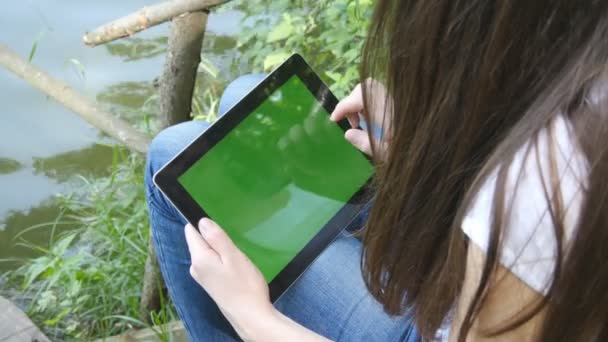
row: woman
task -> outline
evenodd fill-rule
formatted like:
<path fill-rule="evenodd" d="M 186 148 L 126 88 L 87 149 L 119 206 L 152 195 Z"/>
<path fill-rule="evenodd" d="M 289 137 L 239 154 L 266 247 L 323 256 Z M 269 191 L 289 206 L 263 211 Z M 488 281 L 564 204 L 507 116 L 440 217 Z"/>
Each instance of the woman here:
<path fill-rule="evenodd" d="M 430 340 L 469 341 L 494 340 L 597 341 L 608 340 L 608 268 L 603 267 L 608 251 L 603 245 L 608 239 L 608 88 L 608 1 L 592 0 L 379 0 L 371 23 L 361 69 L 361 79 L 366 81 L 338 105 L 331 119 L 349 118 L 354 125 L 360 112 L 369 121 L 387 128 L 385 141 L 377 142 L 361 130 L 351 129 L 345 137 L 363 151 L 373 155 L 377 166 L 375 200 L 364 228 L 362 243 L 346 234 L 333 243 L 274 307 L 268 300 L 268 289 L 258 271 L 212 220 L 202 220 L 199 225 L 202 237 L 190 225 L 182 232 L 184 221 L 158 192 L 148 185 L 152 229 L 162 271 L 172 298 L 193 340 L 218 341 L 235 338 L 233 327 L 240 338 L 255 341 L 321 341 L 325 340 L 362 341 Z M 167 129 L 158 136 L 151 147 L 147 177 L 203 129 L 205 124 L 191 122 Z M 254 75 L 230 86 L 223 98 L 224 109 L 239 87 L 250 88 Z"/>

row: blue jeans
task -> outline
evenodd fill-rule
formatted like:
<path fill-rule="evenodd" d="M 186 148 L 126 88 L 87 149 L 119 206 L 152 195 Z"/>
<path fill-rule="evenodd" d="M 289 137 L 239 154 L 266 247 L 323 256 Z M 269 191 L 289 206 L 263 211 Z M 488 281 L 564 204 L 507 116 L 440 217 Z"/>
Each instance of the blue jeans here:
<path fill-rule="evenodd" d="M 275 304 L 276 308 L 304 326 L 332 340 L 343 341 L 418 341 L 419 337 L 409 316 L 393 317 L 387 315 L 366 289 L 361 275 L 360 262 L 362 247 L 359 241 L 345 232 L 323 252 L 297 281 Z M 152 175 L 184 147 L 209 126 L 207 122 L 191 121 L 168 128 L 159 133 L 150 146 L 145 178 L 152 234 L 161 270 L 171 298 L 183 322 L 192 341 L 235 341 L 239 338 L 209 296 L 189 275 L 190 257 L 182 228 L 187 223 L 178 212 L 152 183 Z M 220 101 L 219 112 L 223 113 L 262 79 L 265 75 L 245 75 L 228 85 Z M 361 226 L 362 217 L 356 225 Z"/>

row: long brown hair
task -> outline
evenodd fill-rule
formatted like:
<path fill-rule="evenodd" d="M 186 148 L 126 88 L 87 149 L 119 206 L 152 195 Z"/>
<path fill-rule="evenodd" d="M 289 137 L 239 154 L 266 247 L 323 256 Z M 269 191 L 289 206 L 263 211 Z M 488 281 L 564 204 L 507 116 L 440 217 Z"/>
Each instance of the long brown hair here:
<path fill-rule="evenodd" d="M 465 271 L 467 241 L 460 227 L 475 194 L 493 170 L 499 170 L 494 197 L 491 235 L 480 283 L 460 329 L 459 341 L 465 339 L 482 305 L 500 254 L 500 235 L 505 225 L 502 214 L 509 209 L 505 193 L 506 171 L 515 155 L 527 142 L 536 140 L 539 134 L 558 115 L 563 114 L 575 129 L 573 135 L 588 164 L 588 177 L 581 185 L 584 196 L 574 239 L 569 246 L 567 257 L 562 252 L 563 206 L 555 192 L 546 191 L 558 249 L 553 281 L 542 301 L 523 311 L 513 320 L 489 333 L 496 335 L 520 326 L 541 310 L 547 311 L 540 334 L 542 340 L 598 340 L 608 337 L 608 268 L 604 264 L 608 258 L 608 169 L 608 115 L 607 98 L 589 101 L 590 92 L 608 78 L 608 0 L 378 0 L 364 51 L 361 72 L 362 80 L 372 78 L 382 82 L 388 91 L 385 99 L 371 98 L 372 89 L 363 88 L 366 108 L 373 108 L 372 101 L 390 101 L 385 117 L 390 123 L 388 151 L 381 160 L 377 160 L 376 195 L 364 236 L 363 272 L 368 288 L 390 314 L 411 310 L 422 337 L 432 338 L 460 295 Z"/>

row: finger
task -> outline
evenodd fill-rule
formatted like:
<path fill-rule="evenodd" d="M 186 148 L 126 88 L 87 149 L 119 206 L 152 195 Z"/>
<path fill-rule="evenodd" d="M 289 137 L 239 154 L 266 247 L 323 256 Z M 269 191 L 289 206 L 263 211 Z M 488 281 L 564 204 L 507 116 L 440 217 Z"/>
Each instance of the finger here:
<path fill-rule="evenodd" d="M 358 127 L 359 121 L 359 114 L 363 109 L 363 103 L 362 99 L 361 86 L 357 85 L 350 95 L 345 98 L 337 104 L 335 108 L 330 117 L 331 121 L 338 122 L 346 117 L 353 128 Z"/>
<path fill-rule="evenodd" d="M 345 99 L 338 103 L 338 104 L 330 116 L 331 121 L 338 122 L 346 118 L 353 129 L 359 126 L 359 113 L 362 109 L 358 109 L 359 105 L 349 98 L 345 98 Z"/>
<path fill-rule="evenodd" d="M 212 262 L 215 260 L 219 260 L 219 256 L 209 245 L 201 235 L 191 224 L 187 224 L 185 228 L 185 234 L 186 240 L 191 257 L 192 260 L 198 262 Z"/>
<path fill-rule="evenodd" d="M 351 143 L 351 144 L 364 153 L 371 156 L 371 145 L 368 132 L 358 129 L 349 129 L 345 134 L 345 139 Z"/>
<path fill-rule="evenodd" d="M 208 244 L 210 248 L 214 250 L 219 255 L 220 259 L 223 262 L 230 258 L 238 252 L 238 248 L 234 245 L 232 241 L 222 228 L 215 222 L 208 218 L 204 218 L 199 221 L 199 229 L 201 232 L 202 236 Z"/>

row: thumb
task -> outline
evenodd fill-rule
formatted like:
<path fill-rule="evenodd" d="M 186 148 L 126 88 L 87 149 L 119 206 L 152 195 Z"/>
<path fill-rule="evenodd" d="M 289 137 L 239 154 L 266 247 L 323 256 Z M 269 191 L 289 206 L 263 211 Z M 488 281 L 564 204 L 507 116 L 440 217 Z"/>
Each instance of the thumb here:
<path fill-rule="evenodd" d="M 361 151 L 371 157 L 371 146 L 368 133 L 360 129 L 349 129 L 345 134 L 346 140 L 350 142 L 354 146 Z"/>
<path fill-rule="evenodd" d="M 238 249 L 223 229 L 215 222 L 208 218 L 204 218 L 199 221 L 199 229 L 202 236 L 208 244 L 220 257 L 224 261 L 228 259 L 238 251 Z"/>
<path fill-rule="evenodd" d="M 214 260 L 219 260 L 217 253 L 213 250 L 201 235 L 191 224 L 187 224 L 185 228 L 185 236 L 189 251 L 190 251 L 191 259 L 200 262 L 211 262 Z"/>

